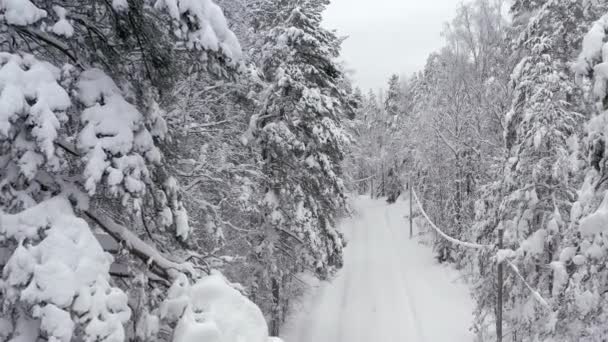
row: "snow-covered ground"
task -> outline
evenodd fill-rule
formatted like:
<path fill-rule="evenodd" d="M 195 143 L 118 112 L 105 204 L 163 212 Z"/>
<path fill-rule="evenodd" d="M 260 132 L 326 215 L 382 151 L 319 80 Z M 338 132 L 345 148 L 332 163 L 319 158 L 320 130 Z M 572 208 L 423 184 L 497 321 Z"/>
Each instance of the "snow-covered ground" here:
<path fill-rule="evenodd" d="M 286 326 L 283 338 L 289 342 L 471 342 L 475 338 L 469 330 L 472 320 L 473 304 L 466 287 L 460 280 L 460 274 L 451 268 L 437 263 L 430 249 L 409 238 L 409 223 L 405 216 L 409 210 L 407 201 L 400 201 L 393 205 L 388 205 L 383 201 L 360 197 L 354 202 L 358 215 L 343 222 L 343 229 L 350 243 L 345 252 L 345 266 L 331 283 L 322 283 L 308 297 L 305 304 L 293 314 Z"/>

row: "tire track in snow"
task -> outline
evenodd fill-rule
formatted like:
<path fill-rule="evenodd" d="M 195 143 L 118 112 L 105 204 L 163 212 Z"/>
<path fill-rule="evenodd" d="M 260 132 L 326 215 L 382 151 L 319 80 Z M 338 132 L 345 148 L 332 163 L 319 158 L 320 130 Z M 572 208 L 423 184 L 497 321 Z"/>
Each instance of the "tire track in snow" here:
<path fill-rule="evenodd" d="M 434 263 L 432 251 L 407 237 L 408 226 L 402 215 L 407 212 L 407 202 L 402 201 L 390 206 L 380 201 L 363 198 L 357 198 L 356 202 L 359 215 L 341 222 L 343 229 L 349 238 L 349 244 L 345 251 L 345 264 L 332 283 L 325 283 L 320 290 L 318 296 L 314 296 L 312 304 L 315 309 L 293 320 L 292 331 L 284 332 L 285 341 L 296 342 L 471 342 L 475 337 L 468 331 L 472 318 L 473 306 L 465 286 L 451 282 L 456 275 L 454 271 Z M 436 326 L 441 321 L 441 327 Z"/>
<path fill-rule="evenodd" d="M 340 316 L 345 317 L 348 313 L 349 304 L 350 304 L 348 298 L 353 298 L 352 278 L 352 274 L 350 260 L 347 261 L 345 260 L 344 274 L 345 278 L 342 288 L 342 293 L 340 305 Z M 347 329 L 340 324 L 339 323 L 337 342 L 346 341 L 345 336 Z M 351 235 L 351 240 L 354 246 L 356 240 L 358 240 L 357 237 L 360 233 L 359 234 L 360 227 L 357 225 L 351 227 L 352 232 Z M 357 248 L 356 244 L 353 249 Z M 346 258 L 348 254 L 345 254 L 345 258 Z M 353 250 L 354 252 L 357 250 Z"/>
<path fill-rule="evenodd" d="M 404 269 L 406 267 L 399 267 L 399 263 L 397 263 L 397 267 L 395 267 L 401 281 L 399 283 L 404 284 L 400 291 L 406 299 L 408 309 L 411 314 L 410 316 L 414 322 L 414 325 L 416 329 L 416 334 L 418 338 L 418 342 L 427 342 L 417 309 L 415 300 L 411 295 L 412 291 L 409 285 L 409 280 Z M 390 219 L 389 218 L 386 227 L 386 228 L 390 235 L 392 241 L 404 241 L 404 235 L 400 234 L 402 236 L 397 237 L 394 228 Z M 393 260 L 401 262 L 403 258 L 401 254 L 395 247 L 395 243 L 391 247 L 393 256 Z M 385 210 L 385 214 L 387 218 L 390 217 L 388 206 Z M 406 225 L 404 221 L 404 229 L 409 229 L 409 223 L 406 228 Z M 399 230 L 399 227 L 395 228 Z"/>
<path fill-rule="evenodd" d="M 359 285 L 359 290 L 355 293 L 359 297 L 357 314 L 355 322 L 358 328 L 354 329 L 355 337 L 358 341 L 368 342 L 364 339 L 368 332 L 366 323 L 368 323 L 364 313 L 363 302 L 362 304 L 361 299 L 371 295 L 369 287 L 371 270 L 372 266 L 370 261 L 372 257 L 369 246 L 370 236 L 370 220 L 366 213 L 359 227 L 364 233 L 364 238 L 360 240 L 362 251 L 360 255 L 361 259 L 357 261 L 360 263 L 359 278 L 358 284 L 368 284 L 368 287 L 364 287 L 363 285 Z M 350 341 L 341 341 L 344 342 L 352 342 Z"/>

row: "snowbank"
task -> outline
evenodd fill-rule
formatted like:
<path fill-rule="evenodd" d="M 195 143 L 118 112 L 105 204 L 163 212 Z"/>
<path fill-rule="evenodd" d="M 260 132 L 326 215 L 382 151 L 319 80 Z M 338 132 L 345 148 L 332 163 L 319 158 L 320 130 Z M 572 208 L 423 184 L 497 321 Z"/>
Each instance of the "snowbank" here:
<path fill-rule="evenodd" d="M 161 318 L 171 322 L 178 322 L 174 333 L 173 342 L 257 342 L 280 341 L 275 339 L 269 339 L 267 325 L 261 311 L 258 307 L 229 284 L 221 274 L 217 273 L 201 279 L 192 285 L 185 276 L 180 276 L 170 288 L 167 300 L 161 305 Z"/>

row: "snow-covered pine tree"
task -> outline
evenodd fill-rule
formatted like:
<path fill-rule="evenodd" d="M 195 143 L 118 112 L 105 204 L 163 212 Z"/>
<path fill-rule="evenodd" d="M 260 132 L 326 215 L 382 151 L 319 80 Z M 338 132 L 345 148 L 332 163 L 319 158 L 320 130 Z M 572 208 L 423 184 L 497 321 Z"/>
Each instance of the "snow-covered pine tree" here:
<path fill-rule="evenodd" d="M 359 105 L 353 121 L 348 122 L 348 133 L 354 138 L 351 147 L 344 164 L 344 169 L 350 182 L 351 191 L 361 194 L 367 194 L 373 196 L 378 177 L 376 166 L 378 160 L 374 152 L 376 147 L 377 139 L 375 138 L 376 130 L 372 120 L 378 109 L 374 92 L 364 96 L 358 88 L 355 92 L 355 97 L 358 98 Z"/>
<path fill-rule="evenodd" d="M 365 152 L 364 156 L 370 156 L 369 161 L 371 169 L 371 174 L 374 175 L 373 181 L 371 184 L 371 195 L 377 197 L 385 196 L 385 184 L 383 176 L 384 172 L 382 164 L 386 154 L 385 145 L 386 133 L 386 124 L 384 120 L 384 112 L 383 107 L 378 95 L 374 91 L 370 90 L 367 95 L 363 110 L 365 114 L 365 124 L 363 130 L 365 137 L 361 137 L 354 143 L 363 148 Z"/>
<path fill-rule="evenodd" d="M 335 34 L 321 27 L 321 15 L 327 4 L 328 0 L 271 0 L 261 2 L 259 11 L 263 14 L 255 28 L 263 34 L 255 56 L 268 86 L 260 96 L 263 104 L 260 113 L 252 117 L 250 130 L 244 137 L 244 142 L 248 142 L 252 136 L 261 150 L 264 173 L 267 179 L 266 186 L 267 215 L 264 224 L 267 233 L 257 249 L 266 270 L 261 282 L 273 288 L 275 303 L 275 320 L 283 316 L 280 292 L 288 283 L 293 272 L 309 269 L 323 277 L 342 264 L 342 237 L 335 229 L 336 214 L 346 205 L 341 165 L 349 140 L 340 123 L 350 109 L 349 99 L 340 85 L 344 77 L 341 69 L 334 60 L 338 55 L 341 41 Z M 279 329 L 275 322 L 273 330 Z"/>
<path fill-rule="evenodd" d="M 606 87 L 607 76 L 606 69 L 608 58 L 606 41 L 608 29 L 608 15 L 605 15 L 591 26 L 582 43 L 582 51 L 575 65 L 578 76 L 594 106 L 584 126 L 584 134 L 580 144 L 580 153 L 584 158 L 579 173 L 585 177 L 577 192 L 577 200 L 571 207 L 569 224 L 563 238 L 558 256 L 551 264 L 554 274 L 553 297 L 560 302 L 555 314 L 557 322 L 553 335 L 580 341 L 598 341 L 608 333 L 605 322 L 608 318 L 606 289 L 608 276 L 605 266 L 608 256 L 606 249 L 606 197 L 608 193 L 605 182 L 606 178 L 606 141 L 605 131 L 607 124 L 606 98 L 608 94 Z M 591 3 L 585 9 L 584 16 L 578 18 L 582 25 L 598 17 L 598 12 L 602 14 L 608 12 L 607 3 Z"/>
<path fill-rule="evenodd" d="M 101 341 L 148 340 L 153 339 L 183 341 L 219 333 L 233 322 L 253 317 L 260 325 L 249 332 L 251 340 L 265 342 L 267 329 L 259 310 L 234 290 L 220 277 L 201 281 L 191 288 L 190 282 L 201 274 L 195 263 L 185 262 L 185 249 L 168 249 L 187 239 L 190 229 L 177 182 L 167 173 L 159 146 L 169 132 L 158 103 L 188 62 L 222 75 L 236 66 L 241 54 L 238 41 L 228 28 L 220 8 L 208 0 L 193 2 L 168 0 L 156 1 L 119 0 L 99 2 L 0 0 L 0 185 L 0 243 L 3 274 L 0 284 L 0 339 L 15 341 L 70 341 L 77 339 Z M 249 307 L 243 316 L 223 319 L 216 315 L 216 325 L 201 321 L 199 313 L 218 310 L 209 294 L 232 297 L 241 309 Z M 113 258 L 104 252 L 91 230 L 94 226 L 119 241 L 130 270 L 126 273 L 111 269 Z M 115 281 L 109 277 L 114 274 L 133 276 Z"/>
<path fill-rule="evenodd" d="M 359 193 L 364 194 L 368 194 L 373 197 L 382 192 L 382 168 L 381 166 L 384 154 L 383 150 L 384 138 L 386 131 L 386 126 L 383 120 L 384 116 L 376 94 L 370 90 L 367 95 L 360 95 L 361 100 L 353 121 L 349 122 L 348 133 L 352 136 L 353 140 L 344 168 L 346 173 L 353 183 L 351 185 L 359 189 Z"/>
<path fill-rule="evenodd" d="M 558 258 L 558 248 L 568 233 L 569 220 L 567 214 L 575 198 L 575 186 L 573 182 L 571 162 L 572 142 L 580 128 L 582 103 L 579 89 L 574 82 L 568 63 L 574 57 L 570 47 L 578 45 L 582 37 L 584 1 L 570 0 L 549 1 L 515 1 L 512 10 L 513 17 L 520 26 L 515 48 L 521 51 L 523 57 L 511 75 L 514 89 L 513 102 L 506 119 L 505 141 L 509 152 L 504 168 L 501 195 L 502 199 L 495 222 L 504 232 L 505 246 L 513 250 L 511 261 L 530 285 L 537 289 L 542 297 L 550 298 L 558 280 L 554 271 L 545 266 Z M 536 295 L 512 272 L 508 272 L 505 284 L 505 323 L 514 341 L 544 340 L 553 335 L 558 327 L 558 317 L 551 314 L 550 308 L 557 309 L 562 302 L 556 297 L 549 301 L 550 309 L 541 304 Z"/>
<path fill-rule="evenodd" d="M 387 140 L 385 141 L 386 157 L 383 161 L 382 168 L 383 172 L 382 177 L 382 186 L 389 203 L 394 203 L 403 190 L 403 185 L 400 179 L 401 168 L 404 157 L 403 139 L 403 135 L 398 132 L 402 129 L 404 112 L 402 111 L 403 101 L 403 93 L 400 80 L 398 75 L 394 74 L 389 78 L 387 91 L 384 98 L 385 130 Z"/>
<path fill-rule="evenodd" d="M 385 95 L 384 103 L 384 107 L 387 115 L 387 126 L 391 127 L 395 127 L 397 124 L 398 117 L 402 114 L 400 109 L 401 103 L 400 99 L 402 94 L 401 89 L 401 85 L 400 80 L 398 75 L 392 74 L 388 81 L 388 87 L 387 91 Z"/>

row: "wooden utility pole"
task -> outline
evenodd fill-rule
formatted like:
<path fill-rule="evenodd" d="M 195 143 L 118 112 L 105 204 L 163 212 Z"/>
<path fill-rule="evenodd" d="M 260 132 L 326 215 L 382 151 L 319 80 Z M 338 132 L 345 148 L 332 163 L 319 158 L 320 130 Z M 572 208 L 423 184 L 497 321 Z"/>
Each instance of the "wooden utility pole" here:
<path fill-rule="evenodd" d="M 381 180 L 381 191 L 379 195 L 380 198 L 380 196 L 382 197 L 386 196 L 385 185 L 384 165 L 384 161 L 382 161 L 381 166 L 381 171 L 382 175 Z"/>
<path fill-rule="evenodd" d="M 371 185 L 370 186 L 370 196 L 373 200 L 374 196 L 374 180 L 373 176 L 370 180 Z"/>
<path fill-rule="evenodd" d="M 409 222 L 410 226 L 409 227 L 410 231 L 410 235 L 409 236 L 411 240 L 413 237 L 413 222 L 412 203 L 412 199 L 413 185 L 410 176 L 409 183 Z"/>
<path fill-rule="evenodd" d="M 497 287 L 496 310 L 496 330 L 497 342 L 502 342 L 503 332 L 502 333 L 503 324 L 502 326 L 503 306 L 503 262 L 501 261 L 497 266 Z M 498 248 L 499 250 L 503 249 L 503 241 L 504 231 L 501 226 L 498 230 Z"/>

